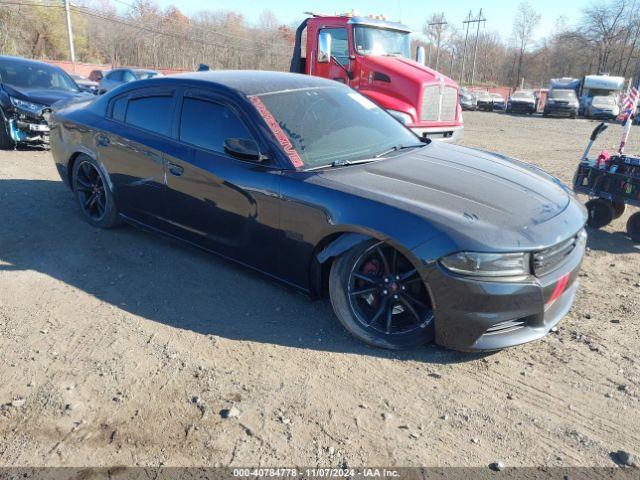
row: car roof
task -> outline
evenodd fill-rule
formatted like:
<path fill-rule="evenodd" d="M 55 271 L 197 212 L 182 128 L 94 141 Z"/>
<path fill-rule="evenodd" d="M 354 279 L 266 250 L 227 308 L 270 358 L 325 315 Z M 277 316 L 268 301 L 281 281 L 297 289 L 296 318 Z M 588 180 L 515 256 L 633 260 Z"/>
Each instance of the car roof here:
<path fill-rule="evenodd" d="M 42 65 L 48 66 L 48 67 L 61 70 L 60 68 L 55 65 L 50 64 L 46 62 L 28 59 L 21 57 L 4 55 L 0 55 L 0 61 L 5 60 L 9 60 L 13 62 L 20 63 L 27 65 L 29 64 Z"/>
<path fill-rule="evenodd" d="M 343 85 L 338 82 L 318 77 L 295 73 L 251 70 L 221 70 L 216 71 L 192 72 L 168 76 L 151 80 L 155 82 L 168 81 L 174 79 L 191 80 L 213 84 L 231 89 L 247 95 L 256 95 L 291 90 L 298 90 L 308 88 L 334 87 Z"/>

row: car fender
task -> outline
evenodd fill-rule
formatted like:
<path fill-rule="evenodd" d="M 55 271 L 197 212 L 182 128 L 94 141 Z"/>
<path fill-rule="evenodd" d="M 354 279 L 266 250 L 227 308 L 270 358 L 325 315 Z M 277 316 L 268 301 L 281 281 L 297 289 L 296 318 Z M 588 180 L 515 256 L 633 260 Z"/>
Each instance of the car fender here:
<path fill-rule="evenodd" d="M 315 256 L 318 262 L 322 264 L 331 258 L 336 257 L 360 243 L 371 239 L 373 237 L 359 233 L 343 233 L 336 239 L 330 243 Z"/>

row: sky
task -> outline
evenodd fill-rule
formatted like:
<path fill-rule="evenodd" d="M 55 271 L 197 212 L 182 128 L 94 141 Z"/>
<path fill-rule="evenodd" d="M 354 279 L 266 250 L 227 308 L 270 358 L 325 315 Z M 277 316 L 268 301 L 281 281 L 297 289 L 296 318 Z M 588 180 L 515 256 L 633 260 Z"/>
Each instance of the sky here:
<path fill-rule="evenodd" d="M 509 36 L 519 0 L 475 0 L 455 0 L 444 3 L 431 0 L 325 0 L 321 2 L 305 0 L 273 0 L 269 2 L 257 0 L 237 0 L 233 3 L 226 0 L 158 0 L 163 8 L 173 4 L 185 13 L 190 14 L 203 10 L 233 10 L 242 13 L 249 22 L 255 22 L 263 10 L 270 9 L 282 23 L 288 24 L 305 17 L 303 11 L 311 10 L 330 14 L 338 12 L 342 13 L 354 9 L 363 15 L 374 14 L 384 14 L 391 20 L 400 20 L 416 31 L 420 30 L 426 18 L 433 13 L 444 12 L 447 21 L 461 29 L 470 9 L 476 15 L 481 7 L 487 20 L 485 28 L 489 31 L 498 31 L 506 40 Z M 538 40 L 552 32 L 559 16 L 565 16 L 570 24 L 576 21 L 582 8 L 588 4 L 588 0 L 529 0 L 541 16 L 541 21 L 535 35 Z"/>

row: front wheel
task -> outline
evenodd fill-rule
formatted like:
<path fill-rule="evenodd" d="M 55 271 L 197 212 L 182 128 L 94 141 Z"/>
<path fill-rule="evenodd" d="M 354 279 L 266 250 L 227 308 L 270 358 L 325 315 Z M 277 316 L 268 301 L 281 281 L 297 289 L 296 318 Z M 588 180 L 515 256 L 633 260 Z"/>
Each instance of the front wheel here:
<path fill-rule="evenodd" d="M 390 245 L 376 241 L 369 241 L 356 246 L 344 253 L 334 261 L 330 274 L 330 296 L 332 305 L 338 318 L 345 328 L 358 339 L 373 346 L 391 349 L 404 349 L 426 344 L 434 340 L 434 317 L 432 305 L 425 284 L 411 261 Z"/>

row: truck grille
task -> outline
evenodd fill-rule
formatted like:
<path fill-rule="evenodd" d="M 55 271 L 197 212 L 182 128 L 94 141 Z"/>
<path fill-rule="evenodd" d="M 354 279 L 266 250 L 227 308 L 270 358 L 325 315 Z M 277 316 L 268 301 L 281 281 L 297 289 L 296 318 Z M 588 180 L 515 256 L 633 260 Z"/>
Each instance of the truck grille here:
<path fill-rule="evenodd" d="M 585 234 L 581 231 L 579 234 L 555 245 L 547 249 L 534 253 L 532 259 L 534 272 L 537 277 L 551 272 L 560 267 L 573 251 Z"/>
<path fill-rule="evenodd" d="M 422 98 L 420 113 L 420 117 L 421 121 L 429 121 L 434 122 L 436 121 L 451 122 L 455 121 L 457 111 L 458 97 L 457 89 L 449 86 L 445 87 L 438 85 L 431 85 L 424 88 Z"/>

